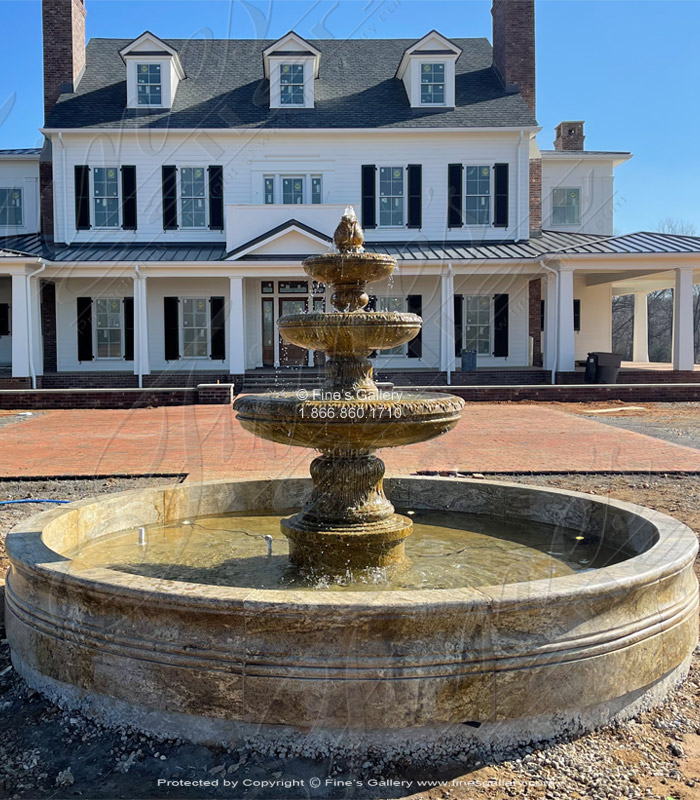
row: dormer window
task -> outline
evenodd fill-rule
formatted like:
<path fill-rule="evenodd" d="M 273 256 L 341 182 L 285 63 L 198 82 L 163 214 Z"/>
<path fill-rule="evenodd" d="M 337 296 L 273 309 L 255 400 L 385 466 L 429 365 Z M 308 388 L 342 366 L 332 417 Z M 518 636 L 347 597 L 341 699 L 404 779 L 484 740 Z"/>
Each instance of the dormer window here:
<path fill-rule="evenodd" d="M 162 100 L 161 65 L 156 63 L 146 64 L 147 63 L 137 64 L 138 101 L 139 105 L 153 106 L 161 106 Z"/>
<path fill-rule="evenodd" d="M 280 66 L 280 103 L 284 106 L 304 106 L 304 64 L 294 64 L 282 63 Z"/>
<path fill-rule="evenodd" d="M 421 65 L 421 103 L 425 105 L 445 105 L 445 63 L 425 63 Z"/>

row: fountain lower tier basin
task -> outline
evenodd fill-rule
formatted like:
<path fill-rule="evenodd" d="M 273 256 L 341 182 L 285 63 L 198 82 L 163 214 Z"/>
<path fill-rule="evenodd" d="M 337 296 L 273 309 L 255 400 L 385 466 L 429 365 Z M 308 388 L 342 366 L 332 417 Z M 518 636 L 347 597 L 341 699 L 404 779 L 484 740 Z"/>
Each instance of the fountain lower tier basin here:
<path fill-rule="evenodd" d="M 280 515 L 304 505 L 311 488 L 310 480 L 230 481 L 151 488 L 83 501 L 43 513 L 19 525 L 6 538 L 11 565 L 6 588 L 6 626 L 14 664 L 31 685 L 57 700 L 115 724 L 127 724 L 165 736 L 220 743 L 250 740 L 262 750 L 282 747 L 291 752 L 360 751 L 381 745 L 385 754 L 453 756 L 478 747 L 499 749 L 568 731 L 578 732 L 632 714 L 661 700 L 685 674 L 697 637 L 697 583 L 692 568 L 698 545 L 693 531 L 670 517 L 634 505 L 576 493 L 511 484 L 443 478 L 399 478 L 384 482 L 391 501 L 405 513 L 415 511 L 416 529 L 435 523 L 442 531 L 408 538 L 407 553 L 416 565 L 434 555 L 460 560 L 443 548 L 460 539 L 477 554 L 476 523 L 468 531 L 444 534 L 447 517 L 468 514 L 488 525 L 516 526 L 520 544 L 531 552 L 546 545 L 541 531 L 552 530 L 552 545 L 576 541 L 576 531 L 593 550 L 619 555 L 579 565 L 557 556 L 543 572 L 523 570 L 524 555 L 506 554 L 486 572 L 440 589 L 439 581 L 401 585 L 401 573 L 390 586 L 322 587 L 295 583 L 273 588 L 257 579 L 256 565 L 214 582 L 215 563 L 194 542 L 191 569 L 167 572 L 167 548 L 156 538 L 170 527 L 233 514 L 238 517 Z M 132 536 L 144 525 L 156 569 L 129 569 L 125 560 L 81 562 L 80 558 L 124 530 Z"/>
<path fill-rule="evenodd" d="M 400 446 L 421 442 L 443 434 L 454 428 L 459 420 L 464 401 L 460 398 L 437 392 L 390 392 L 352 397 L 346 392 L 321 389 L 242 396 L 237 398 L 233 407 L 243 428 L 260 437 L 271 441 L 326 451 L 338 450 L 368 452 L 380 448 Z"/>

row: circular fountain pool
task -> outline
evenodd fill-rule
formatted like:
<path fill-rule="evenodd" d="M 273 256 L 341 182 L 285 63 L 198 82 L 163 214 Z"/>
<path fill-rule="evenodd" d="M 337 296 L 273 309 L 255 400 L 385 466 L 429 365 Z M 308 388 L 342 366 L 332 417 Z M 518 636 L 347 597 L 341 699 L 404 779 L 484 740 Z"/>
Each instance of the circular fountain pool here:
<path fill-rule="evenodd" d="M 388 478 L 386 491 L 397 508 L 414 512 L 414 533 L 406 543 L 407 565 L 351 586 L 302 581 L 288 567 L 276 519 L 290 508 L 302 506 L 311 488 L 308 480 L 217 482 L 140 490 L 72 504 L 37 516 L 8 535 L 7 628 L 15 666 L 33 686 L 65 704 L 79 707 L 110 722 L 127 722 L 148 731 L 200 741 L 223 742 L 245 739 L 322 751 L 381 745 L 388 751 L 425 753 L 432 746 L 447 754 L 477 744 L 498 747 L 596 726 L 659 701 L 684 674 L 697 639 L 697 584 L 692 568 L 697 546 L 695 534 L 679 522 L 641 507 L 560 490 L 449 478 Z M 264 533 L 273 535 L 273 555 L 267 558 Z M 138 526 L 146 526 L 146 545 L 138 545 Z"/>

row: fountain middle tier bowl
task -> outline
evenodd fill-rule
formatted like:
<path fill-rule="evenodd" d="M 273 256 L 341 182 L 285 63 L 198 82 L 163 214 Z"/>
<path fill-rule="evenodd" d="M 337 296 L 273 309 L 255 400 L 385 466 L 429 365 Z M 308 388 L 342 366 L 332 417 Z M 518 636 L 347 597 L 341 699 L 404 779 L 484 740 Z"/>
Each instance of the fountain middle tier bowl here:
<path fill-rule="evenodd" d="M 346 252 L 340 253 L 330 252 L 307 258 L 303 263 L 305 273 L 316 280 L 330 285 L 341 284 L 362 284 L 376 282 L 388 278 L 396 267 L 396 259 L 390 255 L 362 252 Z"/>
<path fill-rule="evenodd" d="M 405 343 L 416 337 L 420 331 L 422 322 L 419 316 L 411 313 L 389 312 L 366 312 L 361 310 L 352 312 L 295 314 L 281 317 L 278 323 L 280 333 L 286 341 L 307 349 L 327 352 L 332 356 L 368 355 L 375 350 L 389 349 Z"/>
<path fill-rule="evenodd" d="M 239 397 L 234 404 L 237 417 L 243 428 L 260 437 L 271 441 L 327 451 L 353 451 L 370 452 L 379 448 L 408 445 L 428 440 L 451 430 L 459 420 L 464 403 L 461 398 L 438 392 L 390 392 L 355 396 L 327 389 L 303 390 L 295 392 L 283 392 Z"/>

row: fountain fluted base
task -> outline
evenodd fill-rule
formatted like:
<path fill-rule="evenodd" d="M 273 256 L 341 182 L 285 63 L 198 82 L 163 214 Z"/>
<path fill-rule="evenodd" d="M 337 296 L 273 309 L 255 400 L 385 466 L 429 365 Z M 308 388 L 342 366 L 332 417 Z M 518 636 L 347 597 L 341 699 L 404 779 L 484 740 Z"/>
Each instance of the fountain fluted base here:
<path fill-rule="evenodd" d="M 383 491 L 384 463 L 374 454 L 350 451 L 342 453 L 327 453 L 315 459 L 310 468 L 314 488 L 303 511 L 281 522 L 281 530 L 290 542 L 290 561 L 301 569 L 329 575 L 343 575 L 369 569 L 395 566 L 404 560 L 404 541 L 412 532 L 412 520 L 397 514 Z"/>

